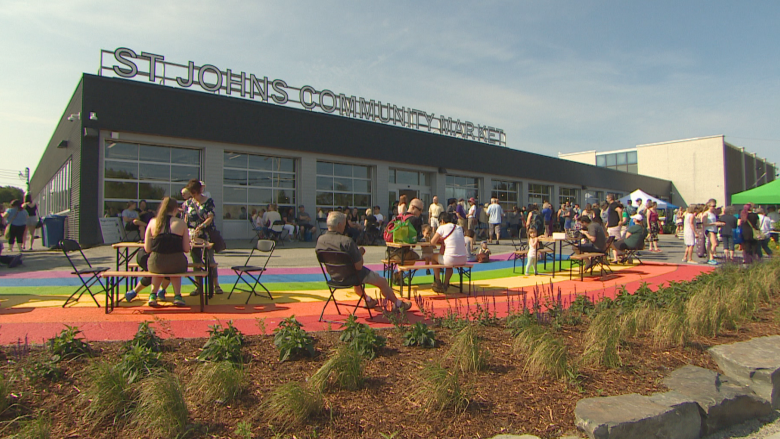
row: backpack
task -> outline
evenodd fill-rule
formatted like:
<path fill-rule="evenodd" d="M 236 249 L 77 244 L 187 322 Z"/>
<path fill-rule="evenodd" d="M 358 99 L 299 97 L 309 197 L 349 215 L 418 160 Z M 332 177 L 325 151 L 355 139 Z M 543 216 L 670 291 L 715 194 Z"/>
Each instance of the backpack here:
<path fill-rule="evenodd" d="M 534 216 L 532 220 L 534 228 L 537 230 L 538 236 L 539 236 L 543 235 L 545 231 L 544 224 L 543 216 L 539 213 L 538 212 L 534 212 Z"/>
<path fill-rule="evenodd" d="M 388 223 L 383 235 L 385 242 L 406 242 L 406 238 L 402 241 L 396 240 L 395 236 L 397 231 L 400 232 L 402 228 L 406 228 L 408 239 L 411 240 L 413 235 L 414 242 L 408 242 L 411 243 L 416 243 L 417 232 L 414 228 L 408 221 L 408 219 L 415 215 L 408 213 L 401 215 L 397 216 Z"/>

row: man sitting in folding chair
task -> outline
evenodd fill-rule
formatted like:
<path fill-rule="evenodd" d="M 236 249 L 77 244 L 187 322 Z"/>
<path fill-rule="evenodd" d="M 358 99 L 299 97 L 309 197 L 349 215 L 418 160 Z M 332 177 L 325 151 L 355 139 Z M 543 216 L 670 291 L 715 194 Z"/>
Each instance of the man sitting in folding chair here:
<path fill-rule="evenodd" d="M 647 236 L 647 229 L 640 224 L 635 224 L 628 228 L 625 239 L 614 242 L 614 247 L 618 253 L 619 260 L 613 261 L 613 263 L 626 262 L 634 258 L 638 259 L 641 265 L 641 261 L 636 254 L 639 250 L 643 250 L 646 236 Z"/>
<path fill-rule="evenodd" d="M 378 301 L 365 294 L 362 284 L 368 284 L 378 287 L 385 298 L 393 304 L 393 310 L 401 309 L 406 310 L 410 309 L 411 303 L 403 301 L 397 298 L 385 279 L 378 274 L 363 266 L 363 260 L 364 248 L 359 248 L 355 242 L 344 234 L 346 223 L 346 217 L 342 212 L 329 212 L 327 219 L 328 232 L 320 236 L 315 247 L 315 252 L 328 251 L 344 252 L 349 255 L 358 273 L 359 279 L 355 279 L 353 283 L 356 294 L 365 299 L 367 308 L 373 308 L 378 305 Z M 342 279 L 339 273 L 330 273 L 333 282 L 347 283 L 350 279 Z"/>

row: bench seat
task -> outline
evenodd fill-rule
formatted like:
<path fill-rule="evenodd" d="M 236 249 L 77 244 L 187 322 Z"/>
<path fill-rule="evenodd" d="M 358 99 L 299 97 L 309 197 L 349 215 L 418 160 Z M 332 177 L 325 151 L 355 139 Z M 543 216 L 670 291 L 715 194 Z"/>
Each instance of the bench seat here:
<path fill-rule="evenodd" d="M 586 252 L 588 253 L 574 254 L 569 257 L 572 265 L 578 265 L 580 276 L 580 280 L 584 281 L 585 263 L 586 260 L 593 259 L 593 263 L 590 268 L 590 272 L 592 276 L 594 266 L 598 265 L 600 269 L 600 277 L 603 277 L 607 272 L 611 273 L 611 271 L 604 260 L 608 257 L 607 253 L 591 252 Z M 570 280 L 572 279 L 572 270 L 570 269 Z"/>
<path fill-rule="evenodd" d="M 101 273 L 99 276 L 106 279 L 106 314 L 110 313 L 121 300 L 119 291 L 120 279 L 128 279 L 161 276 L 159 277 L 197 278 L 196 285 L 200 291 L 203 291 L 203 279 L 208 277 L 207 271 L 190 271 L 179 273 L 166 274 L 154 273 L 147 271 L 131 271 L 109 270 Z M 200 312 L 204 312 L 208 294 L 204 292 L 200 295 Z"/>
<path fill-rule="evenodd" d="M 408 294 L 408 298 L 411 299 L 411 289 L 413 277 L 418 270 L 425 269 L 452 269 L 457 270 L 460 278 L 460 284 L 459 289 L 460 293 L 463 293 L 463 279 L 464 275 L 468 279 L 469 285 L 469 295 L 471 292 L 471 270 L 475 263 L 467 263 L 463 264 L 454 265 L 434 264 L 422 264 L 400 265 L 396 265 L 397 270 L 401 273 L 405 272 L 409 272 Z M 401 297 L 403 295 L 403 281 L 400 286 Z"/>

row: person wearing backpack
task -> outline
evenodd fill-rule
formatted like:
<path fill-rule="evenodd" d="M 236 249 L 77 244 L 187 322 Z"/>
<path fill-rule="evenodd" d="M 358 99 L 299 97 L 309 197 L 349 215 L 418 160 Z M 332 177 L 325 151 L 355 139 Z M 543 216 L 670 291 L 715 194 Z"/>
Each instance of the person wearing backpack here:
<path fill-rule="evenodd" d="M 530 206 L 530 210 L 527 216 L 526 223 L 526 229 L 529 230 L 532 228 L 536 229 L 538 237 L 544 235 L 545 230 L 544 221 L 542 215 L 540 214 L 538 205 L 535 203 Z"/>

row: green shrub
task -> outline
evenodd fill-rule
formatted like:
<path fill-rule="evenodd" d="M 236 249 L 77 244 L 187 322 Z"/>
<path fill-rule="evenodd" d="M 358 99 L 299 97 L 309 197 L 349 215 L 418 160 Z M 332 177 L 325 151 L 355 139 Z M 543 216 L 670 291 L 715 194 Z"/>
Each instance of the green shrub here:
<path fill-rule="evenodd" d="M 350 315 L 346 321 L 345 327 L 340 336 L 340 340 L 360 354 L 368 359 L 372 359 L 376 357 L 378 350 L 386 344 L 386 338 L 377 334 L 375 330 L 367 325 L 357 322 L 355 315 Z"/>
<path fill-rule="evenodd" d="M 65 325 L 66 329 L 63 330 L 56 336 L 48 340 L 52 354 L 52 360 L 55 362 L 68 359 L 77 358 L 83 356 L 89 356 L 93 353 L 91 347 L 79 335 L 83 332 L 75 327 Z"/>
<path fill-rule="evenodd" d="M 456 412 L 462 412 L 467 408 L 470 402 L 470 391 L 460 385 L 458 371 L 450 372 L 439 363 L 427 364 L 421 371 L 418 384 L 412 392 L 412 399 L 416 401 L 424 411 L 441 413 L 446 410 L 452 410 Z"/>
<path fill-rule="evenodd" d="M 181 437 L 185 432 L 188 420 L 189 413 L 184 397 L 181 384 L 176 376 L 168 372 L 160 372 L 140 382 L 138 386 L 138 403 L 133 416 L 133 424 L 139 433 L 152 437 L 163 437 L 168 438 Z"/>
<path fill-rule="evenodd" d="M 157 335 L 155 331 L 150 325 L 149 321 L 145 321 L 140 323 L 139 324 L 138 329 L 132 340 L 125 343 L 125 350 L 128 350 L 135 346 L 145 347 L 153 352 L 161 352 L 162 348 L 162 339 Z"/>
<path fill-rule="evenodd" d="M 652 330 L 652 336 L 655 344 L 661 346 L 684 346 L 688 341 L 690 337 L 690 330 L 688 325 L 686 312 L 684 303 L 680 303 L 665 309 L 658 312 L 656 322 Z"/>
<path fill-rule="evenodd" d="M 252 423 L 245 421 L 239 421 L 236 425 L 234 432 L 235 436 L 240 438 L 247 439 L 252 439 L 253 436 L 252 431 Z"/>
<path fill-rule="evenodd" d="M 527 309 L 524 309 L 522 313 L 511 314 L 507 316 L 505 324 L 508 331 L 515 337 L 525 330 L 527 327 L 538 324 L 537 317 Z"/>
<path fill-rule="evenodd" d="M 121 360 L 116 367 L 120 371 L 130 384 L 140 380 L 148 376 L 158 369 L 162 368 L 161 355 L 159 352 L 154 352 L 149 348 L 144 345 L 132 345 L 122 356 Z"/>
<path fill-rule="evenodd" d="M 620 337 L 623 340 L 638 336 L 651 330 L 654 326 L 656 322 L 658 310 L 650 307 L 646 305 L 642 305 L 622 314 L 619 319 L 620 329 Z"/>
<path fill-rule="evenodd" d="M 528 327 L 516 336 L 513 346 L 515 352 L 523 356 L 523 371 L 532 377 L 547 375 L 557 379 L 566 379 L 577 375 L 569 360 L 568 351 L 563 341 L 539 325 L 533 325 Z"/>
<path fill-rule="evenodd" d="M 110 419 L 114 422 L 126 417 L 131 413 L 135 405 L 133 390 L 125 376 L 118 368 L 105 362 L 98 362 L 87 369 L 85 381 L 86 385 L 81 394 L 81 398 L 88 403 L 86 414 L 89 419 L 93 420 L 95 425 L 106 420 Z"/>
<path fill-rule="evenodd" d="M 586 295 L 577 295 L 574 301 L 570 304 L 569 310 L 574 313 L 582 315 L 589 316 L 593 314 L 595 310 L 595 305 L 591 299 Z"/>
<path fill-rule="evenodd" d="M 321 412 L 324 405 L 322 394 L 318 391 L 298 382 L 290 382 L 279 386 L 272 391 L 261 405 L 264 420 L 274 426 L 281 428 L 285 431 L 291 427 L 304 425 L 307 420 Z"/>
<path fill-rule="evenodd" d="M 347 346 L 343 346 L 334 352 L 332 355 L 309 380 L 310 385 L 313 389 L 323 392 L 330 386 L 340 389 L 349 390 L 357 390 L 362 388 L 364 380 L 364 361 L 363 356 L 354 349 Z"/>
<path fill-rule="evenodd" d="M 488 364 L 488 353 L 481 345 L 476 326 L 470 325 L 463 328 L 454 338 L 446 357 L 451 358 L 456 368 L 465 373 L 477 372 L 486 369 Z"/>
<path fill-rule="evenodd" d="M 41 413 L 34 419 L 22 422 L 19 432 L 11 437 L 17 439 L 49 439 L 51 436 L 51 424 L 50 417 L 45 413 Z"/>
<path fill-rule="evenodd" d="M 583 359 L 586 363 L 594 365 L 600 365 L 609 368 L 616 368 L 622 366 L 622 361 L 619 354 L 620 349 L 621 333 L 621 326 L 615 310 L 609 310 L 598 315 L 594 318 L 589 326 L 585 336 Z"/>
<path fill-rule="evenodd" d="M 274 331 L 274 343 L 279 352 L 279 361 L 282 362 L 299 355 L 307 355 L 311 357 L 315 354 L 313 338 L 302 329 L 302 325 L 297 321 L 293 315 L 283 320 Z"/>
<path fill-rule="evenodd" d="M 204 362 L 208 361 L 217 362 L 227 361 L 238 364 L 243 362 L 242 347 L 244 343 L 244 337 L 242 333 L 232 325 L 232 321 L 229 321 L 227 327 L 223 329 L 221 325 L 217 324 L 209 327 L 209 337 L 198 356 L 198 360 Z"/>
<path fill-rule="evenodd" d="M 403 345 L 408 346 L 435 347 L 436 343 L 435 336 L 435 332 L 428 327 L 424 322 L 417 322 L 412 326 L 410 330 L 405 333 L 403 337 L 404 338 Z"/>
<path fill-rule="evenodd" d="M 31 383 L 38 384 L 48 381 L 52 382 L 60 380 L 63 377 L 64 373 L 57 363 L 50 359 L 45 359 L 43 360 L 35 360 L 31 362 L 29 366 L 24 369 L 25 375 Z"/>
<path fill-rule="evenodd" d="M 246 389 L 248 385 L 245 372 L 241 366 L 228 361 L 222 361 L 220 362 L 212 362 L 201 365 L 196 372 L 189 386 L 190 394 L 194 395 L 193 399 L 198 402 L 215 402 L 225 404 L 237 399 Z"/>

